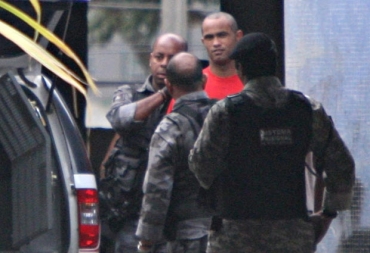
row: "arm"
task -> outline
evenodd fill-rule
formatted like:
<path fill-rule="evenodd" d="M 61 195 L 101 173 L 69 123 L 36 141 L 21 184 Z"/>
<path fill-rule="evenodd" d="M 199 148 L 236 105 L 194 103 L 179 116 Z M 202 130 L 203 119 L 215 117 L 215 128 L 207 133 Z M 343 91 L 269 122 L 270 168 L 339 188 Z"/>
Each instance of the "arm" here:
<path fill-rule="evenodd" d="M 164 91 L 157 92 L 136 102 L 133 102 L 133 91 L 129 85 L 124 85 L 117 89 L 114 94 L 112 106 L 107 114 L 107 118 L 111 125 L 114 130 L 118 132 L 123 136 L 126 134 L 130 134 L 129 130 L 134 129 L 138 126 L 142 125 L 147 117 L 156 109 L 164 103 L 168 98 L 168 93 Z"/>
<path fill-rule="evenodd" d="M 318 171 L 321 171 L 325 188 L 325 192 L 323 200 L 323 209 L 331 211 L 337 211 L 349 209 L 352 196 L 352 191 L 355 179 L 355 165 L 354 160 L 347 147 L 337 131 L 330 117 L 329 117 L 321 106 L 316 110 L 314 110 L 313 133 L 313 143 L 312 147 L 315 155 L 315 163 Z"/>
<path fill-rule="evenodd" d="M 314 186 L 314 213 L 311 217 L 311 220 L 314 228 L 315 234 L 315 243 L 317 244 L 323 239 L 327 232 L 329 228 L 332 221 L 333 217 L 328 217 L 324 215 L 323 214 L 322 209 L 324 193 L 325 189 L 324 180 L 322 176 L 322 173 L 316 173 L 316 178 Z"/>
<path fill-rule="evenodd" d="M 228 149 L 228 137 L 229 129 L 227 112 L 225 109 L 225 101 L 220 101 L 212 107 L 206 118 L 202 129 L 194 145 L 194 147 L 191 151 L 189 157 L 189 168 L 195 175 L 202 187 L 209 189 L 217 176 L 227 167 L 226 158 L 226 153 Z"/>
<path fill-rule="evenodd" d="M 324 190 L 325 190 L 324 180 L 321 174 L 317 174 L 317 175 L 314 187 L 314 212 L 317 212 L 321 210 L 323 203 Z"/>
<path fill-rule="evenodd" d="M 317 179 L 316 187 L 315 191 L 316 197 L 320 197 L 315 201 L 315 211 L 317 211 L 312 217 L 316 235 L 316 243 L 320 242 L 325 235 L 337 211 L 349 209 L 352 196 L 352 189 L 354 184 L 355 174 L 355 166 L 353 158 L 334 126 L 334 124 L 331 119 L 326 113 L 321 104 L 313 102 L 313 136 L 312 149 L 315 156 L 315 163 L 320 176 Z"/>
<path fill-rule="evenodd" d="M 150 245 L 162 239 L 167 214 L 172 192 L 175 170 L 173 160 L 174 155 L 172 150 L 174 142 L 170 141 L 170 143 L 166 137 L 166 132 L 169 133 L 168 128 L 168 121 L 163 120 L 158 127 L 151 140 L 149 155 L 148 168 L 145 177 L 143 187 L 144 195 L 139 223 L 137 228 L 136 235 L 140 238 L 143 245 Z M 165 132 L 165 135 L 164 139 L 160 132 Z"/>
<path fill-rule="evenodd" d="M 120 136 L 116 132 L 112 139 L 109 145 L 105 155 L 101 163 L 99 170 L 99 178 L 102 179 L 105 177 L 105 167 L 104 165 L 105 163 L 108 159 L 110 155 L 111 150 L 112 150 Z"/>
<path fill-rule="evenodd" d="M 159 91 L 146 98 L 143 99 L 137 102 L 136 110 L 134 116 L 134 120 L 139 121 L 144 121 L 154 110 L 167 101 L 170 97 L 166 89 L 163 89 Z"/>

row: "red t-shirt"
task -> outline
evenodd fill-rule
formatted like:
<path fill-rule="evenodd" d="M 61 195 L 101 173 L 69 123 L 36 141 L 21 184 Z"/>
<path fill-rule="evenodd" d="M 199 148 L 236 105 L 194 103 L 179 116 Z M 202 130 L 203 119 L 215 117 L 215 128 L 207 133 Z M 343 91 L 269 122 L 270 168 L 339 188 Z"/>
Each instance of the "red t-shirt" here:
<path fill-rule="evenodd" d="M 227 77 L 219 77 L 213 74 L 211 71 L 210 67 L 208 67 L 203 70 L 203 72 L 207 77 L 207 81 L 205 87 L 205 91 L 208 95 L 210 98 L 221 99 L 222 99 L 231 94 L 234 94 L 240 92 L 243 88 L 244 86 L 241 81 L 237 74 L 235 75 Z M 175 101 L 172 99 L 168 108 L 167 113 L 171 112 Z"/>

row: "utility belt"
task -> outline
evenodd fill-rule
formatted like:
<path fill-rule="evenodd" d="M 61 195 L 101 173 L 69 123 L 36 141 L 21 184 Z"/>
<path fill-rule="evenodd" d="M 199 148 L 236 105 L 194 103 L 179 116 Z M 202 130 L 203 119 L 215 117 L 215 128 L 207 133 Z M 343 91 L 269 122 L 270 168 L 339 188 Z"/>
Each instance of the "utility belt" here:
<path fill-rule="evenodd" d="M 279 220 L 277 219 L 249 219 L 251 218 L 245 219 L 227 219 L 223 218 L 220 216 L 214 216 L 212 217 L 211 230 L 214 231 L 218 231 L 222 228 L 225 223 L 230 222 L 241 222 L 249 220 Z M 301 219 L 306 221 L 309 222 L 311 221 L 309 215 L 308 213 L 306 217 L 298 217 L 284 218 L 284 220 L 288 220 Z"/>
<path fill-rule="evenodd" d="M 177 228 L 178 224 L 184 221 L 189 220 L 205 218 L 210 218 L 211 214 L 198 207 L 197 202 L 191 199 L 189 200 L 184 200 L 179 203 L 169 207 L 167 214 L 166 219 L 164 230 L 164 234 L 167 240 L 171 241 L 176 239 Z"/>

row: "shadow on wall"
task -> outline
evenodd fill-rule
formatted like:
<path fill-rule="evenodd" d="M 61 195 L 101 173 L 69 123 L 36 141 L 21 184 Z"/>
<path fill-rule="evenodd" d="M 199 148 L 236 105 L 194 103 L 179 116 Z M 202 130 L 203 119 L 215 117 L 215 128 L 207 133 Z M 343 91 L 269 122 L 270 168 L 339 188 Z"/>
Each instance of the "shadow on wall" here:
<path fill-rule="evenodd" d="M 349 237 L 343 237 L 338 248 L 337 253 L 370 253 L 370 227 L 366 227 L 360 228 L 360 222 L 362 211 L 363 204 L 364 200 L 365 190 L 364 186 L 359 179 L 356 179 L 354 187 L 354 193 L 350 210 L 351 226 L 352 230 Z"/>
<path fill-rule="evenodd" d="M 354 230 L 351 235 L 347 238 L 341 241 L 341 243 L 339 246 L 337 253 L 370 253 L 370 228 L 364 228 L 362 229 Z"/>

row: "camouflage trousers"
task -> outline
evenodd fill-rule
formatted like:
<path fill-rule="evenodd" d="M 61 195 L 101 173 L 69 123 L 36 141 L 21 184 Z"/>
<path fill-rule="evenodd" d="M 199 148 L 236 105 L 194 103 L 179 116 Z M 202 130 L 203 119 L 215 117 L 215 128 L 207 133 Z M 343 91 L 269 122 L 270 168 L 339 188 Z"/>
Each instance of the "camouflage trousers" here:
<path fill-rule="evenodd" d="M 123 227 L 119 232 L 117 235 L 115 245 L 115 253 L 137 253 L 137 246 L 139 241 L 135 234 L 138 222 L 138 219 L 132 219 L 127 221 L 126 221 Z M 159 243 L 154 246 L 152 251 L 150 252 L 153 253 L 167 253 L 167 247 L 166 242 L 162 242 L 164 243 Z"/>
<path fill-rule="evenodd" d="M 293 220 L 252 220 L 238 221 L 224 220 L 221 230 L 211 232 L 208 240 L 207 253 L 293 253 L 314 253 L 314 231 L 311 223 L 300 219 L 295 219 Z"/>
<path fill-rule="evenodd" d="M 168 242 L 167 246 L 168 248 L 168 253 L 205 253 L 206 251 L 207 243 L 207 239 L 207 235 L 203 237 L 198 239 L 176 240 L 177 241 Z"/>

